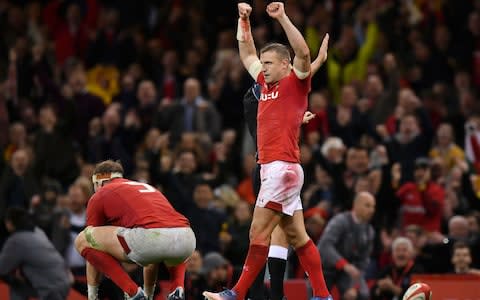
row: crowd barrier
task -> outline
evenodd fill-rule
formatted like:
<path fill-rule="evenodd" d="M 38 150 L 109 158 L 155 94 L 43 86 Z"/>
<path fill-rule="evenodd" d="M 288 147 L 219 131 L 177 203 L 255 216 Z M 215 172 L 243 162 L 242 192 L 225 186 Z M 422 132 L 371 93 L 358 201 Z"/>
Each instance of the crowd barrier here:
<path fill-rule="evenodd" d="M 428 284 L 432 288 L 433 294 L 433 300 L 480 300 L 480 276 L 468 275 L 415 275 L 411 278 L 415 282 L 423 282 Z M 288 299 L 297 300 L 301 300 L 308 299 L 308 290 L 306 280 L 296 279 L 294 280 L 287 280 L 284 284 L 285 294 Z M 168 292 L 169 283 L 161 281 L 160 284 L 160 289 L 164 292 L 157 296 L 155 300 L 164 300 Z M 0 281 L 0 299 L 8 299 L 8 286 Z M 86 300 L 86 298 L 72 289 L 67 300 Z M 338 293 L 334 290 L 334 300 L 339 300 Z"/>
<path fill-rule="evenodd" d="M 289 280 L 285 282 L 285 292 L 288 299 L 307 299 L 307 288 L 305 280 Z M 170 285 L 169 282 L 163 281 L 160 284 L 160 290 L 163 292 L 154 299 L 156 300 L 165 300 Z M 4 283 L 0 281 L 0 300 L 9 300 L 8 291 L 8 286 Z M 87 298 L 79 293 L 72 289 L 67 300 L 86 300 Z M 34 300 L 33 298 L 29 300 Z"/>
<path fill-rule="evenodd" d="M 432 290 L 432 300 L 480 300 L 480 276 L 470 275 L 458 275 L 453 274 L 449 275 L 413 275 L 412 280 L 415 282 L 422 282 L 428 284 Z"/>

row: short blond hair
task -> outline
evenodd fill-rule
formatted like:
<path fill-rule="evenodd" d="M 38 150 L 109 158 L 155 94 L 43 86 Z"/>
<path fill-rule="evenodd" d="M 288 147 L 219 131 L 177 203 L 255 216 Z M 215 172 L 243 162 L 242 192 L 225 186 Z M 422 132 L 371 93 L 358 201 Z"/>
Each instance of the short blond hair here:
<path fill-rule="evenodd" d="M 290 52 L 288 47 L 280 43 L 271 43 L 266 45 L 260 50 L 260 54 L 270 51 L 273 51 L 277 53 L 281 59 L 287 59 L 290 63 L 291 59 Z"/>

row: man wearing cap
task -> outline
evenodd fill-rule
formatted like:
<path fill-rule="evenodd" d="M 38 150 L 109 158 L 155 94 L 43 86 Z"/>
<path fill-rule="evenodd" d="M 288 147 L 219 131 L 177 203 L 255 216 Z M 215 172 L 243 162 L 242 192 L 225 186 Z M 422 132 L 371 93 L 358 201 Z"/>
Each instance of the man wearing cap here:
<path fill-rule="evenodd" d="M 92 179 L 94 185 L 95 193 L 89 200 L 87 208 L 87 228 L 78 235 L 75 241 L 76 250 L 88 261 L 86 268 L 89 300 L 98 300 L 98 288 L 101 272 L 107 276 L 124 291 L 127 299 L 143 300 L 153 299 L 153 295 L 159 263 L 164 263 L 169 270 L 174 291 L 168 296 L 167 300 L 184 300 L 184 279 L 186 266 L 185 261 L 194 251 L 196 244 L 195 237 L 187 219 L 182 215 L 175 211 L 163 194 L 148 184 L 129 180 L 123 178 L 123 168 L 120 163 L 109 160 L 97 164 Z M 136 284 L 121 267 L 120 262 L 132 262 L 144 267 L 144 289 L 140 288 Z"/>
<path fill-rule="evenodd" d="M 221 291 L 225 287 L 230 287 L 233 282 L 233 269 L 229 262 L 218 252 L 209 252 L 203 259 L 203 263 L 201 271 L 203 277 L 205 281 L 205 287 L 210 290 Z"/>
<path fill-rule="evenodd" d="M 401 220 L 402 228 L 412 225 L 420 225 L 426 232 L 441 232 L 441 224 L 443 208 L 444 204 L 445 192 L 443 188 L 431 180 L 430 173 L 430 162 L 428 158 L 420 157 L 415 160 L 414 165 L 414 181 L 404 183 L 398 190 L 396 194 L 400 202 Z"/>

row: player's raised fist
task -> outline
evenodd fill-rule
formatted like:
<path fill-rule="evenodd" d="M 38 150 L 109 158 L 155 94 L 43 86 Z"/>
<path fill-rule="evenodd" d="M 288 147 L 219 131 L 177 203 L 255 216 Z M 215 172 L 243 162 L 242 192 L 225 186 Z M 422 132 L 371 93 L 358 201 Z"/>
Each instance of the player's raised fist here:
<path fill-rule="evenodd" d="M 238 7 L 239 17 L 243 19 L 245 19 L 249 18 L 250 14 L 252 10 L 252 8 L 248 3 L 242 2 L 240 3 L 238 3 Z"/>
<path fill-rule="evenodd" d="M 285 14 L 284 4 L 281 2 L 272 2 L 267 6 L 266 10 L 269 16 L 275 19 L 277 19 L 284 16 Z"/>

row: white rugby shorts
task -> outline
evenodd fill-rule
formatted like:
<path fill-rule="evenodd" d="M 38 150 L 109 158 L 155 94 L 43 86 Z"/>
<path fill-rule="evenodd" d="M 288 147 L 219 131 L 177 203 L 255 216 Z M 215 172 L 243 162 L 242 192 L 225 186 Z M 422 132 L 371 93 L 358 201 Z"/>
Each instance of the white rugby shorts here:
<path fill-rule="evenodd" d="M 304 180 L 304 173 L 301 164 L 281 161 L 274 161 L 269 163 L 261 165 L 260 173 L 261 185 L 258 197 L 256 202 L 256 206 L 269 208 L 287 215 L 293 216 L 294 212 L 298 210 L 302 210 L 302 204 L 300 195 Z"/>
<path fill-rule="evenodd" d="M 127 256 L 130 260 L 142 266 L 150 264 L 163 262 L 168 266 L 175 266 L 185 261 L 194 252 L 196 245 L 196 241 L 194 233 L 190 227 L 180 227 L 176 228 L 118 228 L 117 233 L 119 241 L 122 245 Z"/>

